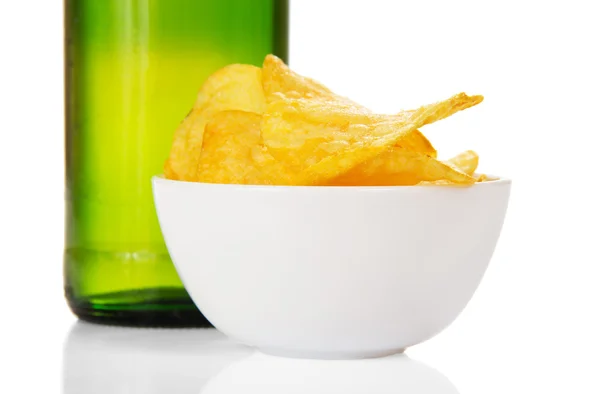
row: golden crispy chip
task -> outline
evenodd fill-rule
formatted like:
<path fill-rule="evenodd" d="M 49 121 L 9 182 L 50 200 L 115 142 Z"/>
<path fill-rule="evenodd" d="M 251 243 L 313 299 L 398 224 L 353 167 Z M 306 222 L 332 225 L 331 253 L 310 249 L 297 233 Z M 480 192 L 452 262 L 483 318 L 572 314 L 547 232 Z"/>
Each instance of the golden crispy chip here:
<path fill-rule="evenodd" d="M 276 159 L 283 161 L 288 168 L 299 173 L 297 180 L 299 184 L 309 185 L 322 184 L 379 155 L 398 143 L 402 146 L 402 141 L 420 127 L 447 117 L 459 111 L 480 103 L 484 97 L 478 96 L 471 96 L 461 93 L 447 100 L 422 107 L 416 110 L 402 112 L 395 115 L 378 115 L 367 113 L 345 103 L 338 103 L 318 98 L 310 99 L 300 98 L 296 99 L 281 96 L 269 103 L 261 127 L 262 133 L 265 144 Z"/>
<path fill-rule="evenodd" d="M 395 144 L 396 147 L 400 147 L 406 150 L 420 153 L 425 154 L 431 157 L 436 158 L 437 156 L 437 152 L 429 140 L 417 129 L 410 133 Z"/>
<path fill-rule="evenodd" d="M 267 55 L 263 63 L 262 84 L 267 100 L 276 99 L 277 94 L 282 94 L 290 98 L 315 98 L 319 97 L 347 103 L 351 105 L 359 105 L 344 97 L 338 95 L 334 93 L 322 84 L 310 78 L 301 76 L 293 71 L 280 59 L 273 55 Z"/>
<path fill-rule="evenodd" d="M 476 182 L 485 182 L 491 180 L 487 175 L 483 174 L 479 174 L 476 178 Z"/>
<path fill-rule="evenodd" d="M 166 178 L 176 180 L 192 180 L 191 173 L 192 167 L 189 162 L 190 158 L 186 148 L 187 134 L 198 113 L 192 109 L 178 127 L 175 131 L 169 156 L 169 158 L 165 161 L 163 170 Z"/>
<path fill-rule="evenodd" d="M 474 178 L 457 170 L 435 158 L 417 152 L 413 152 L 397 147 L 393 147 L 372 159 L 358 165 L 347 172 L 328 181 L 326 185 L 345 186 L 372 186 L 413 185 L 423 182 L 434 182 L 442 180 L 448 181 L 449 183 L 466 185 L 475 183 Z"/>
<path fill-rule="evenodd" d="M 476 152 L 469 150 L 459 154 L 445 162 L 450 165 L 471 176 L 474 174 L 478 166 L 479 158 Z"/>
<path fill-rule="evenodd" d="M 355 113 L 364 114 L 368 114 L 372 111 L 347 98 L 334 93 L 325 86 L 317 81 L 300 75 L 291 70 L 282 60 L 273 55 L 267 55 L 263 64 L 263 71 L 262 75 L 263 87 L 268 102 L 280 100 L 283 97 L 291 99 L 319 99 L 331 103 L 335 103 L 338 107 L 345 108 Z M 402 145 L 398 145 L 410 150 L 427 154 L 434 157 L 438 154 L 428 140 L 419 130 L 415 130 L 413 133 L 405 138 Z"/>
<path fill-rule="evenodd" d="M 176 131 L 170 156 L 165 165 L 165 175 L 171 179 L 217 183 L 303 185 L 386 185 L 451 184 L 466 185 L 485 180 L 485 176 L 472 176 L 477 166 L 478 156 L 469 150 L 446 162 L 437 161 L 435 149 L 418 128 L 441 119 L 481 102 L 482 97 L 459 94 L 445 101 L 394 115 L 378 115 L 350 100 L 334 93 L 318 82 L 292 72 L 279 58 L 267 56 L 261 69 L 246 65 L 230 65 L 216 72 L 203 85 L 193 109 Z"/>
<path fill-rule="evenodd" d="M 262 143 L 260 135 L 260 129 L 261 115 L 255 113 L 240 111 L 224 111 L 216 114 L 207 124 L 205 129 L 202 149 L 199 160 L 197 175 L 197 181 L 209 183 L 240 184 L 252 184 L 256 185 L 273 184 L 284 185 L 292 183 L 292 179 L 284 166 L 272 157 Z"/>
<path fill-rule="evenodd" d="M 218 112 L 226 110 L 239 110 L 262 113 L 266 106 L 261 80 L 262 82 L 261 68 L 249 65 L 234 64 L 225 67 L 212 74 L 205 82 L 201 89 L 191 112 L 176 130 L 169 158 L 166 162 L 164 168 L 165 176 L 170 179 L 190 181 L 196 180 L 196 172 L 206 123 Z"/>
<path fill-rule="evenodd" d="M 299 178 L 303 184 L 317 184 L 339 175 L 359 164 L 375 157 L 388 149 L 394 144 L 399 142 L 417 128 L 445 118 L 457 112 L 473 106 L 483 101 L 483 96 L 471 96 L 461 93 L 441 102 L 428 105 L 413 111 L 407 111 L 402 114 L 396 115 L 393 120 L 377 121 L 368 128 L 360 127 L 355 131 L 357 139 L 348 147 L 344 147 L 334 154 L 324 158 L 316 164 L 310 165 L 305 168 Z"/>

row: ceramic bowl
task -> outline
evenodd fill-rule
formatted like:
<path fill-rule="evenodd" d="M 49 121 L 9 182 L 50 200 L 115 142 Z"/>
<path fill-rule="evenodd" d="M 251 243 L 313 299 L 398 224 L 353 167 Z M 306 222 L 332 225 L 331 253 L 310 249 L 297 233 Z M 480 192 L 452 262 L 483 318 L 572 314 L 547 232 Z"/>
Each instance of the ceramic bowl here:
<path fill-rule="evenodd" d="M 466 306 L 479 284 L 491 258 L 503 224 L 511 187 L 511 181 L 503 178 L 466 187 L 429 186 L 381 187 L 297 187 L 206 184 L 176 181 L 155 177 L 153 183 L 155 203 L 164 238 L 178 273 L 196 305 L 215 327 L 233 339 L 273 355 L 307 358 L 342 359 L 377 357 L 396 353 L 431 338 L 450 324 Z"/>

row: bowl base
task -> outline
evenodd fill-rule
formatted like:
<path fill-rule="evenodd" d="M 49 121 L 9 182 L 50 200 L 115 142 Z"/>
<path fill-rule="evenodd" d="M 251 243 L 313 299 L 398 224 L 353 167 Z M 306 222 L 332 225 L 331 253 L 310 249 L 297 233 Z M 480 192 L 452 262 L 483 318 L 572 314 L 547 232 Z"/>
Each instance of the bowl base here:
<path fill-rule="evenodd" d="M 347 360 L 360 359 L 379 358 L 401 353 L 405 352 L 405 348 L 395 349 L 389 349 L 369 351 L 345 352 L 347 351 L 312 351 L 292 350 L 273 348 L 256 348 L 261 352 L 268 355 L 287 358 L 308 359 L 331 360 Z"/>

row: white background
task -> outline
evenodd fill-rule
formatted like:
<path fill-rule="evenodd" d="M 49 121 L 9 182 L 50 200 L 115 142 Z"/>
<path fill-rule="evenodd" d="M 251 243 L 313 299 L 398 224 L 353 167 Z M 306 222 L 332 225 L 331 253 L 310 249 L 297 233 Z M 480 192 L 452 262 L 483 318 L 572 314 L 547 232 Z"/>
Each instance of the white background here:
<path fill-rule="evenodd" d="M 481 105 L 423 130 L 444 157 L 468 148 L 481 154 L 480 170 L 513 178 L 513 192 L 504 231 L 485 279 L 467 309 L 448 330 L 426 343 L 409 350 L 409 355 L 432 366 L 450 379 L 461 394 L 506 393 L 600 393 L 600 383 L 597 377 L 600 324 L 600 220 L 597 147 L 600 141 L 600 65 L 599 52 L 600 22 L 594 1 L 475 0 L 435 1 L 370 1 L 297 0 L 292 3 L 290 64 L 299 72 L 315 77 L 339 92 L 376 110 L 391 112 L 442 99 L 460 91 L 487 97 Z M 63 341 L 74 321 L 62 297 L 63 187 L 62 2 L 44 0 L 0 1 L 0 167 L 4 176 L 0 188 L 0 360 L 0 392 L 61 392 Z"/>

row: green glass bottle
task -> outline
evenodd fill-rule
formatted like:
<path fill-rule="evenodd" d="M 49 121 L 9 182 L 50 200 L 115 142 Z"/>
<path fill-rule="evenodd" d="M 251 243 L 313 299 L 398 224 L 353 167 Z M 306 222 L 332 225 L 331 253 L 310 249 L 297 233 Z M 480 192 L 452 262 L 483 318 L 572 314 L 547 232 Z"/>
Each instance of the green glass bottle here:
<path fill-rule="evenodd" d="M 66 241 L 64 257 L 65 294 L 73 313 L 85 320 L 115 324 L 159 326 L 203 326 L 210 325 L 192 303 L 173 266 L 162 238 L 152 199 L 150 177 L 162 173 L 164 160 L 168 155 L 174 131 L 192 106 L 197 92 L 206 77 L 221 67 L 231 63 L 261 64 L 266 54 L 273 53 L 287 61 L 288 23 L 288 1 L 278 0 L 65 0 L 66 140 Z"/>

